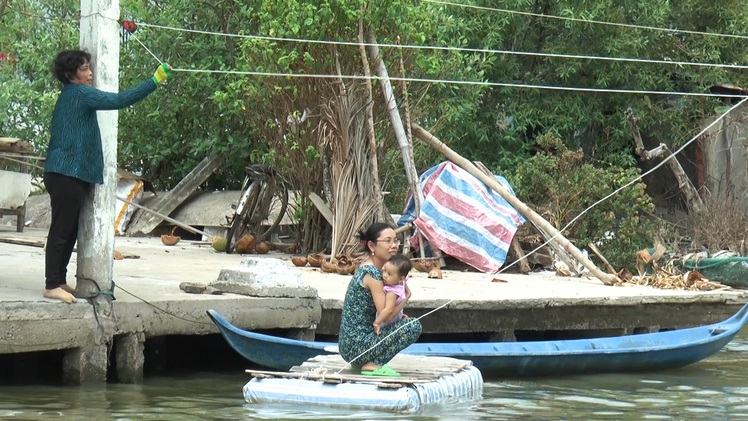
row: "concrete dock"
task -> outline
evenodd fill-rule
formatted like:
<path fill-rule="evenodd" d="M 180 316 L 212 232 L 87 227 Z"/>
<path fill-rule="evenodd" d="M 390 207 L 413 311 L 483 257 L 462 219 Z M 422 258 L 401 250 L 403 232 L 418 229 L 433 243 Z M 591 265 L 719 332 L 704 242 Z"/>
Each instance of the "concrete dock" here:
<path fill-rule="evenodd" d="M 490 340 L 524 340 L 622 334 L 711 323 L 727 318 L 748 300 L 748 290 L 701 292 L 663 290 L 637 286 L 616 287 L 606 286 L 596 279 L 558 277 L 550 273 L 492 275 L 475 272 L 444 271 L 444 279 L 428 279 L 425 273 L 412 271 L 409 283 L 413 296 L 405 311 L 410 317 L 418 317 L 449 302 L 445 307 L 423 318 L 424 337 Z M 323 273 L 312 267 L 295 268 L 288 255 L 271 252 L 261 258 L 280 259 L 290 270 L 299 272 L 303 284 L 316 288 L 318 297 L 253 297 L 235 294 L 210 295 L 184 293 L 178 285 L 185 281 L 207 284 L 215 282 L 221 269 L 237 267 L 244 258 L 238 255 L 215 252 L 209 244 L 184 240 L 175 246 L 164 246 L 158 238 L 117 237 L 114 248 L 129 258 L 114 262 L 114 343 L 106 345 L 113 347 L 117 355 L 120 380 L 137 381 L 142 378 L 144 342 L 172 335 L 205 335 L 218 333 L 204 311 L 214 309 L 238 326 L 247 329 L 284 329 L 289 336 L 311 339 L 316 335 L 337 335 L 343 298 L 350 276 Z M 44 272 L 44 251 L 39 247 L 0 242 L 0 355 L 66 349 L 65 363 L 86 360 L 86 350 L 95 349 L 97 319 L 92 307 L 85 299 L 71 305 L 43 298 Z M 0 237 L 43 242 L 47 230 L 28 229 L 20 234 L 10 227 L 0 227 Z M 68 283 L 75 285 L 75 252 L 69 268 Z"/>

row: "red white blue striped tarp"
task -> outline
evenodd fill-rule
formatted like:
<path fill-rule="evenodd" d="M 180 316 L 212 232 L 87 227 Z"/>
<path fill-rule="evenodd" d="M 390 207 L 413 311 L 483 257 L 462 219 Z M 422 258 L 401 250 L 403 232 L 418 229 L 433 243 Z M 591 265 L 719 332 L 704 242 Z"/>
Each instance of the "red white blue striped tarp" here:
<path fill-rule="evenodd" d="M 400 226 L 412 220 L 418 229 L 427 238 L 431 246 L 470 265 L 483 272 L 496 273 L 505 262 L 510 243 L 518 227 L 525 222 L 524 218 L 499 195 L 474 176 L 450 161 L 446 161 L 425 172 L 421 177 L 420 181 L 424 196 L 424 202 L 419 216 L 413 221 L 414 213 L 414 205 L 409 195 L 403 215 L 398 222 Z M 508 182 L 502 176 L 495 176 L 500 183 L 514 194 Z"/>

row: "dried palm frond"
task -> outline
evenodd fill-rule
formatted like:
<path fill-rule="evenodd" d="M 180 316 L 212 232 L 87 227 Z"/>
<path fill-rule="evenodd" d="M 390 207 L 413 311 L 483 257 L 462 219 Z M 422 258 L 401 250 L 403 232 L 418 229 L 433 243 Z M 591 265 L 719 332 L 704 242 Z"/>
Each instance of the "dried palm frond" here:
<path fill-rule="evenodd" d="M 332 197 L 327 199 L 332 205 L 334 215 L 333 228 L 332 255 L 352 254 L 358 244 L 354 239 L 356 232 L 375 218 L 378 205 L 372 197 L 373 186 L 370 151 L 366 134 L 365 94 L 361 82 L 353 82 L 344 90 L 345 95 L 337 95 L 322 107 L 322 118 L 318 131 L 321 145 L 331 151 L 330 167 L 331 173 Z"/>
<path fill-rule="evenodd" d="M 652 274 L 637 276 L 632 276 L 628 273 L 618 273 L 618 285 L 637 285 L 650 286 L 661 289 L 685 290 L 694 291 L 704 291 L 727 290 L 731 289 L 731 287 L 706 279 L 697 271 L 688 271 L 682 274 L 671 262 L 663 267 L 659 268 Z"/>

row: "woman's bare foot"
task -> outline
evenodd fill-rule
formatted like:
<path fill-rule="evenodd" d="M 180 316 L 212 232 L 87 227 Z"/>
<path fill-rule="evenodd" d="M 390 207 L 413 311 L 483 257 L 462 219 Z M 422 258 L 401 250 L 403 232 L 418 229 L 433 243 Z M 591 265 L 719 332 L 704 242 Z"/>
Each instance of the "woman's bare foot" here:
<path fill-rule="evenodd" d="M 60 288 L 69 293 L 74 295 L 75 291 L 76 290 L 69 285 L 67 284 L 62 284 L 61 283 Z"/>
<path fill-rule="evenodd" d="M 73 295 L 66 291 L 61 287 L 59 287 L 54 289 L 48 290 L 45 289 L 43 295 L 46 298 L 53 299 L 57 299 L 62 301 L 66 303 L 73 303 L 77 300 Z"/>
<path fill-rule="evenodd" d="M 365 364 L 361 367 L 361 371 L 374 371 L 380 368 L 381 368 L 381 366 L 373 363 L 374 362 L 370 362 L 366 364 Z"/>

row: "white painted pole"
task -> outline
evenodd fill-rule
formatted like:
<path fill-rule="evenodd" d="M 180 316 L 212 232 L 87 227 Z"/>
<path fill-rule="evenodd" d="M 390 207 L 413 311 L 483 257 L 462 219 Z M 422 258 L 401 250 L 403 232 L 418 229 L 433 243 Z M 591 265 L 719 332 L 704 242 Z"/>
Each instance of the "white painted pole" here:
<path fill-rule="evenodd" d="M 104 162 L 104 185 L 96 185 L 81 214 L 77 253 L 77 277 L 76 293 L 87 296 L 100 291 L 90 280 L 94 280 L 102 290 L 111 290 L 113 274 L 114 232 L 115 211 L 117 134 L 118 130 L 118 111 L 98 111 L 98 119 L 101 133 Z M 115 92 L 119 91 L 119 15 L 120 11 L 119 0 L 81 0 L 80 47 L 91 54 L 94 74 L 94 86 L 100 90 Z M 107 296 L 100 296 L 100 304 L 110 304 L 102 307 L 103 312 L 111 305 Z"/>

